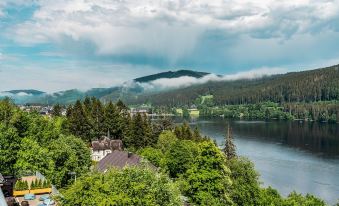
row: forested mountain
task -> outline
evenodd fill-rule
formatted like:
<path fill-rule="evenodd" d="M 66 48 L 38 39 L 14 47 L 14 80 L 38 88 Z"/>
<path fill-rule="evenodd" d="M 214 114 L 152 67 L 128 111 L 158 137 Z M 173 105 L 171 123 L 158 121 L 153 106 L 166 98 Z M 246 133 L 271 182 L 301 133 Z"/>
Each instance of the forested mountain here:
<path fill-rule="evenodd" d="M 204 84 L 190 86 L 185 88 L 149 95 L 142 95 L 126 98 L 125 101 L 131 104 L 143 103 L 148 102 L 154 105 L 164 105 L 173 106 L 192 105 L 197 98 L 202 95 L 213 95 L 215 105 L 236 104 L 241 104 L 256 103 L 270 101 L 279 103 L 300 102 L 309 102 L 335 100 L 339 100 L 339 65 L 329 67 L 308 71 L 296 72 L 249 80 L 223 81 L 211 81 Z"/>
<path fill-rule="evenodd" d="M 105 102 L 112 100 L 114 101 L 121 99 L 130 104 L 135 104 L 150 103 L 154 105 L 179 106 L 188 106 L 194 104 L 197 98 L 204 95 L 213 95 L 213 105 L 238 104 L 249 104 L 270 101 L 278 103 L 301 102 L 309 102 L 335 100 L 339 100 L 339 65 L 329 67 L 320 69 L 276 75 L 255 79 L 246 79 L 230 81 L 211 81 L 199 84 L 194 84 L 190 86 L 175 88 L 161 88 L 145 89 L 144 84 L 149 84 L 156 80 L 166 78 L 168 79 L 182 77 L 188 77 L 201 78 L 209 74 L 207 73 L 187 70 L 171 71 L 138 78 L 119 86 L 108 88 L 94 88 L 84 92 L 76 89 L 47 94 L 39 91 L 31 90 L 13 90 L 11 97 L 18 103 L 32 103 L 53 104 L 57 103 L 64 104 L 74 103 L 78 99 L 83 99 L 87 96 L 93 96 L 100 99 Z M 3 92 L 1 96 L 6 96 L 9 92 Z M 24 96 L 19 94 L 30 93 Z"/>
<path fill-rule="evenodd" d="M 191 77 L 200 78 L 204 76 L 209 74 L 210 73 L 203 72 L 199 72 L 188 70 L 180 70 L 176 71 L 169 71 L 156 74 L 142 77 L 134 79 L 134 81 L 142 83 L 147 82 L 148 82 L 163 78 L 176 78 L 186 76 Z"/>
<path fill-rule="evenodd" d="M 27 89 L 29 90 L 15 90 L 5 91 L 5 93 L 15 94 L 19 94 L 22 93 L 20 94 L 33 95 L 40 95 L 45 93 L 45 92 L 37 90 L 31 89 Z"/>
<path fill-rule="evenodd" d="M 210 73 L 192 71 L 190 70 L 179 70 L 177 71 L 172 71 L 164 72 L 142 77 L 126 82 L 122 85 L 108 88 L 93 88 L 86 91 L 82 91 L 77 89 L 74 89 L 47 94 L 47 93 L 35 90 L 14 90 L 6 92 L 0 92 L 0 98 L 7 96 L 11 97 L 17 104 L 33 103 L 48 104 L 56 104 L 54 103 L 67 104 L 73 103 L 79 99 L 84 99 L 86 96 L 100 98 L 104 101 L 123 99 L 130 96 L 134 96 L 146 93 L 148 94 L 161 91 L 169 90 L 165 88 L 157 88 L 145 91 L 144 87 L 140 84 L 145 83 L 149 83 L 156 80 L 165 78 L 168 79 L 183 77 L 189 77 L 200 78 Z"/>

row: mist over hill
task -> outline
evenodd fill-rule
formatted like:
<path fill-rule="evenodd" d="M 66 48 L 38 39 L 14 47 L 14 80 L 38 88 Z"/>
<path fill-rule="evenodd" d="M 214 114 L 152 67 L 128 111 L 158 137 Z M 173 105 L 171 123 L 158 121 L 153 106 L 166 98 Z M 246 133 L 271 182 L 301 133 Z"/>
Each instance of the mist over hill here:
<path fill-rule="evenodd" d="M 338 65 L 330 67 L 306 71 L 281 74 L 283 71 L 279 70 L 265 69 L 242 72 L 230 75 L 218 75 L 205 72 L 199 72 L 188 70 L 168 71 L 138 78 L 128 81 L 121 85 L 108 88 L 93 88 L 86 91 L 82 91 L 75 89 L 57 92 L 50 94 L 36 90 L 15 90 L 4 92 L 0 92 L 0 97 L 8 96 L 14 100 L 17 104 L 35 103 L 46 104 L 69 104 L 74 102 L 78 99 L 82 99 L 87 96 L 99 98 L 104 102 L 121 99 L 128 104 L 135 104 L 150 103 L 154 105 L 164 105 L 173 106 L 194 104 L 195 99 L 202 95 L 213 95 L 215 104 L 238 104 L 253 103 L 265 101 L 282 102 L 297 102 L 302 101 L 309 102 L 327 100 L 339 100 L 339 76 Z"/>

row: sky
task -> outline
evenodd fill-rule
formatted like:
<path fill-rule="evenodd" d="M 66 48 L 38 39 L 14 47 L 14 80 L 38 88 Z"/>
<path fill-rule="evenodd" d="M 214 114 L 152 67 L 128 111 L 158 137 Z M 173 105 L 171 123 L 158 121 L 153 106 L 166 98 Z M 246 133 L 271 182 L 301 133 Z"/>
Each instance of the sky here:
<path fill-rule="evenodd" d="M 260 71 L 267 71 L 267 73 L 297 71 L 339 64 L 339 0 L 190 0 L 43 0 L 0 0 L 0 91 L 15 89 L 36 89 L 49 92 L 75 88 L 82 89 L 97 87 L 110 87 L 138 77 L 168 70 L 188 69 L 218 74 L 235 75 Z"/>

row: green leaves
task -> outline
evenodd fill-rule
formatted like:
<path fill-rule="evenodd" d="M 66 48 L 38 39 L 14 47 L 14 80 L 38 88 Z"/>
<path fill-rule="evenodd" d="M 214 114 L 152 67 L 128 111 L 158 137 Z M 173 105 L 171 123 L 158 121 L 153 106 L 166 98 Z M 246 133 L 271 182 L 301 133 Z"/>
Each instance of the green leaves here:
<path fill-rule="evenodd" d="M 75 172 L 78 177 L 88 172 L 91 165 L 90 152 L 88 148 L 85 143 L 80 140 L 80 139 L 73 136 L 63 136 L 58 139 L 52 142 L 51 143 L 48 148 L 52 159 L 54 163 L 54 167 L 53 174 L 49 175 L 49 180 L 50 178 L 52 182 L 59 187 L 63 187 L 70 183 L 71 180 L 75 178 L 69 172 Z"/>
<path fill-rule="evenodd" d="M 14 166 L 18 174 L 27 174 L 27 172 L 33 173 L 37 171 L 41 172 L 43 174 L 48 175 L 52 175 L 51 173 L 53 172 L 54 168 L 54 164 L 47 148 L 44 148 L 40 146 L 37 142 L 29 138 L 24 138 L 21 142 L 20 149 L 17 156 L 17 160 Z"/>
<path fill-rule="evenodd" d="M 162 174 L 159 174 L 149 168 L 143 167 L 136 168 L 132 167 L 126 167 L 125 169 L 119 170 L 112 169 L 105 173 L 93 173 L 80 179 L 65 191 L 63 193 L 64 198 L 59 198 L 63 206 L 75 206 L 86 205 L 90 206 L 105 205 L 143 205 L 158 206 L 162 205 L 177 206 L 182 205 L 180 198 L 180 193 L 174 183 L 169 178 Z"/>
<path fill-rule="evenodd" d="M 15 174 L 14 165 L 17 159 L 17 153 L 19 150 L 21 141 L 21 137 L 19 137 L 17 131 L 14 127 L 10 126 L 7 126 L 1 123 L 0 124 L 0 163 L 1 161 L 0 168 L 0 173 L 5 174 Z"/>

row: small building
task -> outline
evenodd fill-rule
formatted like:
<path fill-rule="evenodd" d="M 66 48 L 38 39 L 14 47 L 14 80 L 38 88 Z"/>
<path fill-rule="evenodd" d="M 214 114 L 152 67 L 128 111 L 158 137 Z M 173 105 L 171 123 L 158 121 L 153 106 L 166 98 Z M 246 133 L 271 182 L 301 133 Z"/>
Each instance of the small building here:
<path fill-rule="evenodd" d="M 111 140 L 109 134 L 107 135 L 109 136 L 103 136 L 100 140 L 92 141 L 91 146 L 91 157 L 93 161 L 98 161 L 102 160 L 105 156 L 111 153 L 115 150 L 123 150 L 123 144 L 121 140 Z"/>
<path fill-rule="evenodd" d="M 103 158 L 97 165 L 97 170 L 101 172 L 106 172 L 108 169 L 113 168 L 123 169 L 125 166 L 137 166 L 141 165 L 143 161 L 142 157 L 139 156 L 130 152 L 124 151 L 114 150 L 114 151 Z M 150 167 L 156 169 L 156 167 L 150 163 L 147 163 Z"/>

